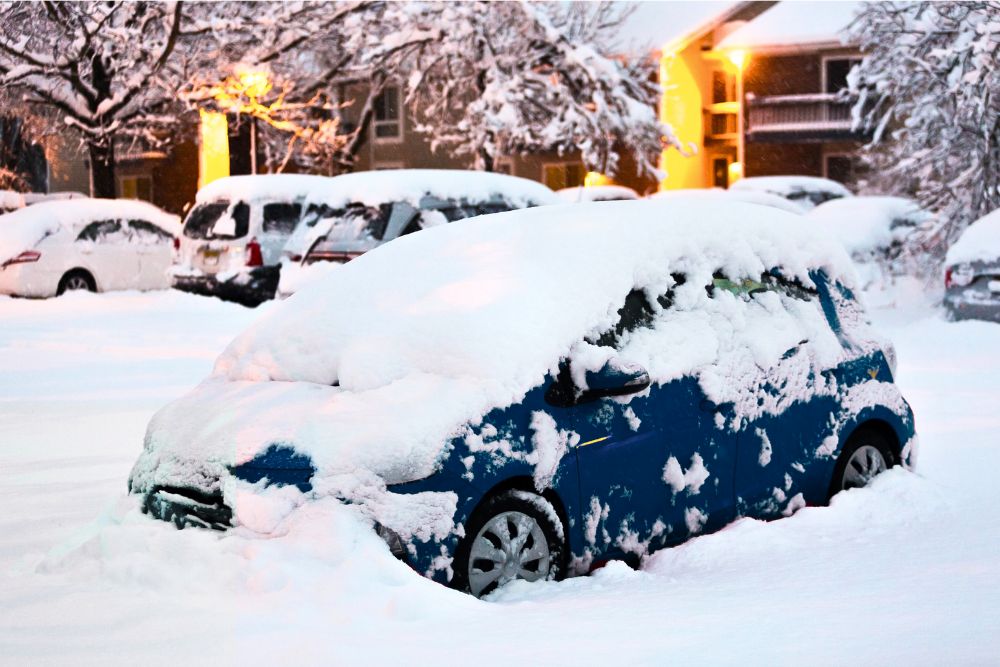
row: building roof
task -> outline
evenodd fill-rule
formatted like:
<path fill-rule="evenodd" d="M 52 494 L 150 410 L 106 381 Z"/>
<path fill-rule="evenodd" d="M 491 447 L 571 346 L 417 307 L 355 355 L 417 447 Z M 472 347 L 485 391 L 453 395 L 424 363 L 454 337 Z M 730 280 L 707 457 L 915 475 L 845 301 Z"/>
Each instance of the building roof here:
<path fill-rule="evenodd" d="M 679 50 L 691 40 L 723 23 L 746 3 L 733 0 L 707 0 L 702 2 L 688 1 L 664 2 L 645 1 L 625 3 L 636 7 L 623 25 L 620 37 L 623 46 L 644 47 L 673 51 Z"/>
<path fill-rule="evenodd" d="M 716 47 L 722 49 L 781 50 L 802 47 L 834 46 L 847 45 L 846 30 L 866 3 L 851 1 L 840 2 L 832 1 L 786 1 L 778 3 L 724 38 Z"/>

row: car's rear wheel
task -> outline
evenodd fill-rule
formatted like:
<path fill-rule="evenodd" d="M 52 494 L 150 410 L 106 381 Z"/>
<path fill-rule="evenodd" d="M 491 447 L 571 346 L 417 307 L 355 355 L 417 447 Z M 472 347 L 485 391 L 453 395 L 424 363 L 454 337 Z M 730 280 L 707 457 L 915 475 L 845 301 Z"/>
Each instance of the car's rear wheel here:
<path fill-rule="evenodd" d="M 565 550 L 562 526 L 551 503 L 539 495 L 522 491 L 507 491 L 491 498 L 476 510 L 466 527 L 466 535 L 456 550 L 453 586 L 480 597 L 515 579 L 531 581 L 561 578 L 565 570 Z"/>
<path fill-rule="evenodd" d="M 861 428 L 850 437 L 836 464 L 829 495 L 831 497 L 840 491 L 867 486 L 875 477 L 896 464 L 896 460 L 889 442 L 881 433 L 871 428 Z"/>
<path fill-rule="evenodd" d="M 88 272 L 81 270 L 73 270 L 65 274 L 60 281 L 57 290 L 57 295 L 61 295 L 67 291 L 88 290 L 86 291 L 96 292 L 96 286 L 93 278 Z"/>

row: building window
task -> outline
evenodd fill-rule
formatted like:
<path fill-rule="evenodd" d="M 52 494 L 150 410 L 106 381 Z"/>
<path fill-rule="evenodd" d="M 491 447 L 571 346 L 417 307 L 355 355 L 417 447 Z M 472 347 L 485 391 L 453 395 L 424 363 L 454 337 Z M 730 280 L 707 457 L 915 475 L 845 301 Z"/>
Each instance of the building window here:
<path fill-rule="evenodd" d="M 120 197 L 124 199 L 135 199 L 152 202 L 152 179 L 148 176 L 131 176 L 129 177 L 121 177 L 119 180 Z"/>
<path fill-rule="evenodd" d="M 712 113 L 710 116 L 710 136 L 717 137 L 729 135 L 735 135 L 737 132 L 737 115 L 730 113 Z"/>
<path fill-rule="evenodd" d="M 836 93 L 848 86 L 847 79 L 849 72 L 853 67 L 861 62 L 861 58 L 826 58 L 823 62 L 824 92 L 829 93 Z"/>
<path fill-rule="evenodd" d="M 830 154 L 824 156 L 824 175 L 825 177 L 843 184 L 847 184 L 853 182 L 855 178 L 855 161 L 853 157 L 848 155 L 838 155 Z"/>
<path fill-rule="evenodd" d="M 717 157 L 712 159 L 712 183 L 713 187 L 724 188 L 728 188 L 729 182 L 729 159 L 726 157 Z"/>
<path fill-rule="evenodd" d="M 513 166 L 512 161 L 508 158 L 497 158 L 494 162 L 494 172 L 509 175 L 513 175 Z"/>
<path fill-rule="evenodd" d="M 398 87 L 391 86 L 385 88 L 374 101 L 374 135 L 377 140 L 397 140 L 402 138 L 402 122 L 400 102 L 400 91 Z"/>
<path fill-rule="evenodd" d="M 555 163 L 543 165 L 543 183 L 553 190 L 558 190 L 563 188 L 583 186 L 586 175 L 586 171 L 581 163 Z"/>
<path fill-rule="evenodd" d="M 715 104 L 737 101 L 736 84 L 736 78 L 733 73 L 722 70 L 713 70 L 712 89 L 712 103 Z"/>

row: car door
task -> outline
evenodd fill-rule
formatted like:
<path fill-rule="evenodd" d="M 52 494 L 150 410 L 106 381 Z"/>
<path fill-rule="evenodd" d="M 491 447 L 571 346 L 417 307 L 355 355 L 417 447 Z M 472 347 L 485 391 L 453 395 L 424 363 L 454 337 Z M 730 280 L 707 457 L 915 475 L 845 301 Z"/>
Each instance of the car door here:
<path fill-rule="evenodd" d="M 169 285 L 169 279 L 166 273 L 172 262 L 173 254 L 173 236 L 159 227 L 143 220 L 129 220 L 128 224 L 131 232 L 131 239 L 138 253 L 140 266 L 135 288 L 144 290 L 157 289 L 167 289 Z"/>
<path fill-rule="evenodd" d="M 281 252 L 297 227 L 302 217 L 302 207 L 300 203 L 288 202 L 271 202 L 263 205 L 262 210 L 261 232 L 258 238 L 261 248 L 264 265 L 274 265 L 279 263 Z"/>
<path fill-rule="evenodd" d="M 733 517 L 733 476 L 736 436 L 729 431 L 715 427 L 714 406 L 708 408 L 696 377 L 689 375 L 660 385 L 652 384 L 647 393 L 625 398 L 610 398 L 577 407 L 575 429 L 582 438 L 576 450 L 580 482 L 580 504 L 585 547 L 595 558 L 638 556 L 724 525 Z M 643 292 L 633 291 L 626 299 L 615 334 L 600 337 L 607 343 L 634 328 L 653 326 L 652 309 Z"/>
<path fill-rule="evenodd" d="M 131 241 L 131 234 L 126 224 L 120 219 L 104 219 L 87 224 L 75 239 L 74 246 L 81 264 L 91 272 L 95 279 L 99 290 L 103 291 L 133 288 L 137 282 L 140 270 L 139 255 L 135 246 Z"/>
<path fill-rule="evenodd" d="M 765 370 L 767 380 L 761 387 L 762 393 L 768 395 L 776 409 L 764 410 L 746 421 L 742 430 L 737 459 L 736 486 L 738 510 L 741 515 L 767 519 L 790 514 L 803 506 L 824 501 L 829 478 L 818 479 L 817 454 L 837 405 L 835 363 L 825 363 L 823 350 L 839 349 L 840 343 L 832 328 L 817 291 L 785 280 L 773 272 L 763 277 L 763 281 L 747 299 L 747 310 L 767 310 L 767 320 L 774 328 L 773 336 L 778 336 L 778 329 L 799 332 L 786 340 L 787 350 Z"/>

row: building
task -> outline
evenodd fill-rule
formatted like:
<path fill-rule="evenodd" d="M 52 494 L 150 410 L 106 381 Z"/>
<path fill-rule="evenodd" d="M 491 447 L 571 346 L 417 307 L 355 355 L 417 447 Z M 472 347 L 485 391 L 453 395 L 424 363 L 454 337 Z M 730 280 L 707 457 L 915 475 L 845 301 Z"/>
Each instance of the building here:
<path fill-rule="evenodd" d="M 725 187 L 741 176 L 796 174 L 828 177 L 845 183 L 854 179 L 855 155 L 864 137 L 851 131 L 851 101 L 840 91 L 846 86 L 847 72 L 861 59 L 857 48 L 841 40 L 859 7 L 857 2 L 738 2 L 720 9 L 684 34 L 665 43 L 660 50 L 661 119 L 671 124 L 681 141 L 693 148 L 687 157 L 674 150 L 663 151 L 660 167 L 668 174 L 660 189 Z"/>

